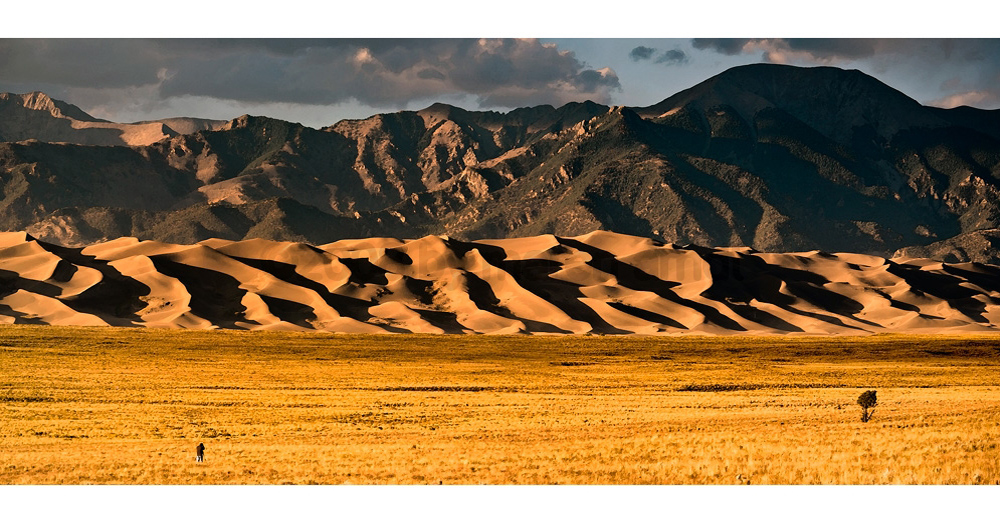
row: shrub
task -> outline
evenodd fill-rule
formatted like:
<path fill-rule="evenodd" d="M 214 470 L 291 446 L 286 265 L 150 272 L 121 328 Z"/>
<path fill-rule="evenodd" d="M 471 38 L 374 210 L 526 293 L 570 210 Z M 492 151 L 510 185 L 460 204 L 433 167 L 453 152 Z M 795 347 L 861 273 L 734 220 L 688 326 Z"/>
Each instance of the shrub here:
<path fill-rule="evenodd" d="M 870 390 L 861 394 L 856 402 L 862 407 L 862 415 L 861 420 L 864 422 L 868 422 L 871 418 L 874 412 L 874 407 L 877 405 L 876 390 Z"/>

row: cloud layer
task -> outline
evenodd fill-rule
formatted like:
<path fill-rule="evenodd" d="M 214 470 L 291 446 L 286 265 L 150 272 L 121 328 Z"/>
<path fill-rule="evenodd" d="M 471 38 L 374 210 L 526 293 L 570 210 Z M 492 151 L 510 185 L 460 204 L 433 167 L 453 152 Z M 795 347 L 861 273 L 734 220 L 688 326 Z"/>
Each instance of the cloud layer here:
<path fill-rule="evenodd" d="M 205 40 L 178 39 L 156 40 L 99 39 L 45 40 L 0 40 L 0 78 L 7 85 L 37 85 L 76 90 L 98 101 L 102 93 L 119 98 L 128 93 L 144 93 L 148 104 L 179 97 L 207 97 L 241 102 L 327 105 L 353 101 L 374 106 L 405 106 L 409 101 L 471 94 L 482 107 L 507 107 L 587 100 L 607 103 L 620 86 L 617 74 L 610 68 L 595 69 L 577 59 L 574 53 L 534 39 L 411 39 L 333 40 L 237 39 Z"/>
<path fill-rule="evenodd" d="M 629 58 L 634 62 L 649 60 L 653 60 L 655 63 L 671 65 L 681 64 L 688 62 L 688 56 L 683 50 L 675 49 L 665 51 L 653 58 L 658 49 L 644 46 L 639 46 L 632 49 L 629 54 Z"/>
<path fill-rule="evenodd" d="M 880 54 L 898 52 L 913 48 L 914 40 L 894 39 L 788 38 L 743 39 L 731 38 L 697 38 L 692 40 L 692 45 L 697 49 L 708 49 L 728 55 L 746 54 L 760 52 L 765 61 L 780 63 L 795 61 L 805 61 L 828 64 L 871 57 Z"/>
<path fill-rule="evenodd" d="M 39 90 L 77 105 L 95 116 L 123 122 L 184 114 L 227 119 L 243 113 L 264 114 L 322 126 L 342 118 L 365 117 L 374 113 L 418 108 L 439 101 L 474 109 L 498 109 L 589 100 L 607 104 L 649 105 L 734 66 L 761 61 L 799 65 L 829 65 L 863 70 L 924 103 L 948 107 L 965 104 L 986 108 L 1000 108 L 1000 39 L 729 39 L 564 39 L 550 43 L 530 39 L 0 39 L 0 91 L 25 92 Z"/>

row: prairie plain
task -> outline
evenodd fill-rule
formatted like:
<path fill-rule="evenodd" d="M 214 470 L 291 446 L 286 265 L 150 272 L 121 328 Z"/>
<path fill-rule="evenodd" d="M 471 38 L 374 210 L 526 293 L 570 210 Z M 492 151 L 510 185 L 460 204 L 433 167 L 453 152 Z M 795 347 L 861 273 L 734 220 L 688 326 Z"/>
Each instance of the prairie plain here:
<path fill-rule="evenodd" d="M 884 334 L 861 337 L 725 337 L 388 335 L 65 327 L 0 325 L 0 484 L 878 484 L 1000 484 L 1000 338 L 993 336 L 919 336 Z M 877 390 L 878 402 L 872 421 L 862 424 L 856 399 L 865 390 Z M 195 446 L 201 441 L 207 447 L 205 462 L 195 462 Z"/>

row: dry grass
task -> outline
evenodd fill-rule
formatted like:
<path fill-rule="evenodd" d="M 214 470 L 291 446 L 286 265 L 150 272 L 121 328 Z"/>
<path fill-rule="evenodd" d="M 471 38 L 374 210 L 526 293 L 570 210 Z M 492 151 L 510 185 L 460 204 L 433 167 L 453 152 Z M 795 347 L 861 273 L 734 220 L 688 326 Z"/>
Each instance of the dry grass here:
<path fill-rule="evenodd" d="M 1000 338 L 875 336 L 860 338 L 764 338 L 522 337 L 407 335 L 381 336 L 0 326 L 0 483 L 251 484 L 432 483 L 767 484 L 1000 483 Z M 872 422 L 861 423 L 856 397 L 866 389 L 878 389 L 879 403 Z M 194 448 L 199 441 L 207 445 L 206 463 L 195 463 Z"/>

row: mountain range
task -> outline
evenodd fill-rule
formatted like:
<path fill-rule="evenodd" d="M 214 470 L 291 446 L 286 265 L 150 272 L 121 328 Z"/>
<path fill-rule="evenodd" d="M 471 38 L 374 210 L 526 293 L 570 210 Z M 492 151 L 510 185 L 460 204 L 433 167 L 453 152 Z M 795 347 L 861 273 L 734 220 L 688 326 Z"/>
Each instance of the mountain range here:
<path fill-rule="evenodd" d="M 929 108 L 860 71 L 758 64 L 733 68 L 649 107 L 610 107 L 590 102 L 522 108 L 508 112 L 468 111 L 445 104 L 339 122 L 319 130 L 272 118 L 245 115 L 226 122 L 189 118 L 122 124 L 98 120 L 74 106 L 39 93 L 0 96 L 0 231 L 27 231 L 34 239 L 70 247 L 126 236 L 182 244 L 214 238 L 232 241 L 258 239 L 325 244 L 347 238 L 443 235 L 462 241 L 550 234 L 568 238 L 599 229 L 680 245 L 745 246 L 760 251 L 845 251 L 882 256 L 931 256 L 947 262 L 998 262 L 994 241 L 1000 234 L 1000 111 Z"/>
<path fill-rule="evenodd" d="M 74 105 L 53 99 L 40 91 L 24 94 L 0 93 L 0 141 L 15 141 L 34 140 L 48 142 L 65 142 L 83 145 L 121 146 L 126 145 L 148 145 L 162 139 L 203 130 L 214 130 L 221 127 L 226 121 L 191 118 L 170 118 L 161 120 L 130 123 L 117 123 L 95 118 Z"/>

